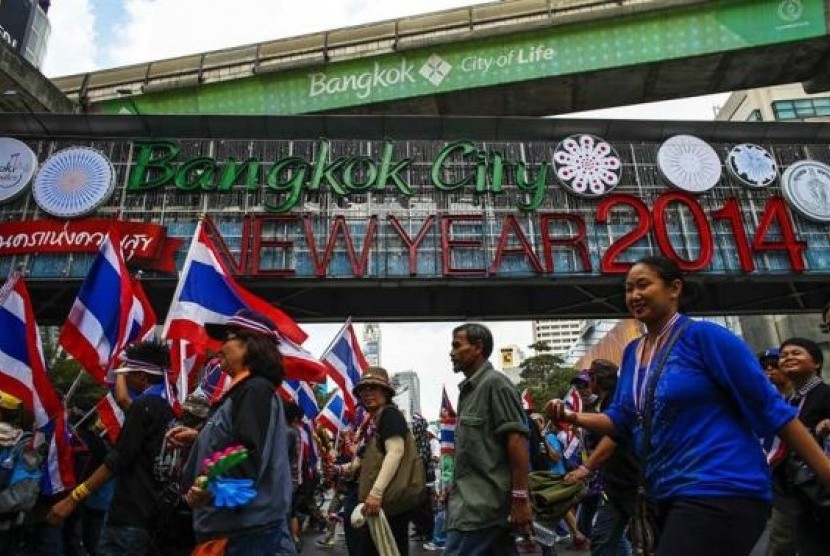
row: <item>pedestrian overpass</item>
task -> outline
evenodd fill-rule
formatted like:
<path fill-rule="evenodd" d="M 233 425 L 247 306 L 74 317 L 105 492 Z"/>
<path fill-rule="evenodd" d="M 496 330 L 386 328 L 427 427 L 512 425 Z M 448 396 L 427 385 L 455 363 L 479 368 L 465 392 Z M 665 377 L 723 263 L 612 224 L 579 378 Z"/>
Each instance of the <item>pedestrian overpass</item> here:
<path fill-rule="evenodd" d="M 549 115 L 802 81 L 808 93 L 830 89 L 829 0 L 510 0 L 260 43 L 54 79 L 58 87 L 86 111 L 108 113 L 281 115 L 319 113 L 522 116 Z"/>

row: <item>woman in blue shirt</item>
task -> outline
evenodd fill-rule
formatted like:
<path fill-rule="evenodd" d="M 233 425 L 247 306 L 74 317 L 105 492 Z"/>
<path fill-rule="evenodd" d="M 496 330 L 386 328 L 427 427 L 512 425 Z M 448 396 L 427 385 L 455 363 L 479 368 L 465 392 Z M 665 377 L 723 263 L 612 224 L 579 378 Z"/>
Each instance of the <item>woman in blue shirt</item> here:
<path fill-rule="evenodd" d="M 631 267 L 625 282 L 625 303 L 633 317 L 645 325 L 646 333 L 625 348 L 615 399 L 603 414 L 575 413 L 566 409 L 563 400 L 553 400 L 545 406 L 551 417 L 622 439 L 642 455 L 643 435 L 641 420 L 646 403 L 646 388 L 676 327 L 684 327 L 673 346 L 657 383 L 654 398 L 651 440 L 645 468 L 647 495 L 657 504 L 660 535 L 656 554 L 676 556 L 704 554 L 730 556 L 748 554 L 763 530 L 768 517 L 771 496 L 770 475 L 758 438 L 776 433 L 812 466 L 826 485 L 830 486 L 830 462 L 788 406 L 767 380 L 747 346 L 727 329 L 709 322 L 691 321 L 678 311 L 685 283 L 676 263 L 663 257 L 646 257 Z"/>

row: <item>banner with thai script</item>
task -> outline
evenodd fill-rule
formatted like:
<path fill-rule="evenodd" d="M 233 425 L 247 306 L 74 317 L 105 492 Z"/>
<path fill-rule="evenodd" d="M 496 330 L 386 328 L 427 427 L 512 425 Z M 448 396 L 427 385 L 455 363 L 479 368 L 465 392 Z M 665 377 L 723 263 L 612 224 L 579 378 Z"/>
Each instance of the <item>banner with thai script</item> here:
<path fill-rule="evenodd" d="M 39 220 L 0 224 L 0 256 L 20 255 L 36 253 L 90 253 L 97 252 L 109 229 L 114 226 L 118 229 L 122 238 L 121 244 L 126 262 L 131 266 L 173 273 L 176 269 L 174 255 L 184 241 L 168 237 L 165 226 L 149 223 L 116 221 L 104 219 L 83 219 L 73 221 Z"/>

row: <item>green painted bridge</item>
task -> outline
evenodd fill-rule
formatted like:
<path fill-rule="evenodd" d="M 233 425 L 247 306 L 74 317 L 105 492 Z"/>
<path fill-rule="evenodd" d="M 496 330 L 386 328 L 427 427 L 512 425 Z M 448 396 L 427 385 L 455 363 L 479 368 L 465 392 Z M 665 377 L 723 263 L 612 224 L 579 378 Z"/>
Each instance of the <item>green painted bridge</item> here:
<path fill-rule="evenodd" d="M 442 12 L 54 79 L 59 88 L 89 112 L 157 114 L 241 114 L 274 115 L 318 113 L 354 113 L 442 115 L 548 115 L 736 90 L 782 83 L 803 82 L 808 92 L 830 89 L 830 0 L 515 0 Z"/>

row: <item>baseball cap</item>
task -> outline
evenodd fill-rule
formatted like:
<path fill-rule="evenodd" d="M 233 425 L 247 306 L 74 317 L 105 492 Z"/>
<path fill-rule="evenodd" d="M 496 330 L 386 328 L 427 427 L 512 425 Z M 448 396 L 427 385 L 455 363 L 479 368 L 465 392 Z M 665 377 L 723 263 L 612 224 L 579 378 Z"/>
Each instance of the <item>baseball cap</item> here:
<path fill-rule="evenodd" d="M 763 361 L 767 359 L 778 359 L 780 355 L 779 348 L 768 348 L 758 354 L 758 360 Z"/>

